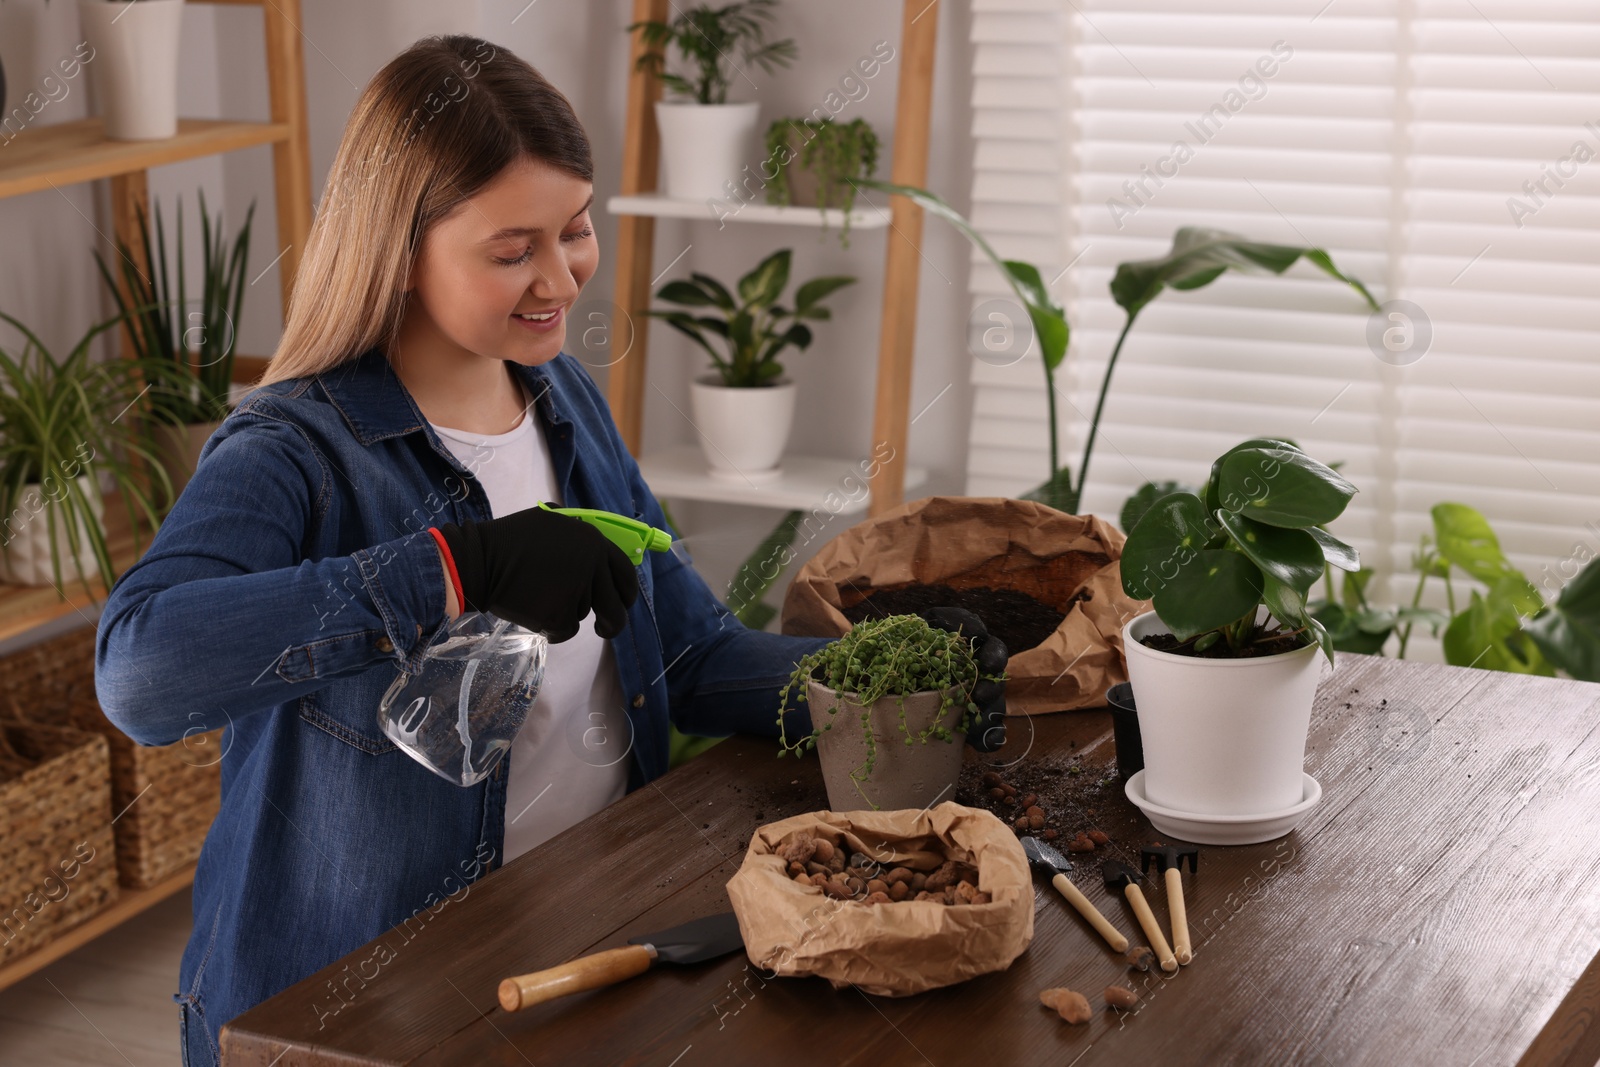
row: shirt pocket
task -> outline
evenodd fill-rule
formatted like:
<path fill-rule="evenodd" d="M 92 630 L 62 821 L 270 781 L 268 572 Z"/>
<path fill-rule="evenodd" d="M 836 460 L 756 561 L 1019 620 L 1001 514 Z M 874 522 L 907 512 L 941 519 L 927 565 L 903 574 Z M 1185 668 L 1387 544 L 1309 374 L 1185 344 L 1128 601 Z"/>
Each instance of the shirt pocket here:
<path fill-rule="evenodd" d="M 396 668 L 375 669 L 367 673 L 383 676 L 370 683 L 364 677 L 333 685 L 299 698 L 297 711 L 302 721 L 362 752 L 372 755 L 381 755 L 396 751 L 397 747 L 382 731 L 376 718 L 383 693 L 398 672 Z"/>

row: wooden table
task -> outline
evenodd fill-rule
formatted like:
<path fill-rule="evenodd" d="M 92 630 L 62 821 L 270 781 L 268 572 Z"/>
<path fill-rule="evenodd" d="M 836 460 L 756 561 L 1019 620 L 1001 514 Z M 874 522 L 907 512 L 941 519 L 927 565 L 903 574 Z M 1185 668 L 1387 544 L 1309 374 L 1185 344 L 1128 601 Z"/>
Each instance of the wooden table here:
<path fill-rule="evenodd" d="M 348 976 L 376 953 L 377 941 L 237 1018 L 222 1036 L 229 1067 L 311 1064 L 504 1065 L 543 1064 L 776 1065 L 1289 1064 L 1435 1065 L 1592 1064 L 1600 1057 L 1600 844 L 1592 833 L 1600 805 L 1600 686 L 1347 655 L 1319 691 L 1306 767 L 1324 787 L 1323 800 L 1291 837 L 1258 846 L 1203 849 L 1197 876 L 1185 875 L 1195 961 L 1171 978 L 1129 973 L 1053 890 L 1039 884 L 1034 942 L 1009 970 L 910 998 L 875 998 L 813 978 L 760 981 L 741 953 L 689 968 L 666 967 L 618 986 L 507 1014 L 496 1005 L 497 982 L 730 906 L 724 889 L 756 825 L 826 805 L 816 761 L 775 760 L 771 743 L 734 738 L 482 880 L 415 931 L 383 936 L 396 954 L 319 1031 L 318 1016 L 334 1003 L 326 982 Z M 1089 745 L 1088 759 L 1110 761 L 1107 715 L 1088 712 L 1015 720 L 1007 753 Z M 1036 1002 L 1040 988 L 1069 985 L 1100 1006 L 1100 990 L 1116 981 L 1144 990 L 1138 1012 L 1070 1027 Z M 1128 905 L 1104 892 L 1095 865 L 1080 865 L 1076 882 L 1116 924 L 1141 944 Z M 1165 924 L 1162 882 L 1150 878 L 1145 891 Z"/>

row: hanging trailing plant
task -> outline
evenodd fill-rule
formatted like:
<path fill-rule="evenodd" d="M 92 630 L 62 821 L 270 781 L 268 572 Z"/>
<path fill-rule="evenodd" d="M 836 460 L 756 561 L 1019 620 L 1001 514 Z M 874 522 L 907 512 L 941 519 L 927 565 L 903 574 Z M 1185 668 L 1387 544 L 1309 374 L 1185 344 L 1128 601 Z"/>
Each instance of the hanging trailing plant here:
<path fill-rule="evenodd" d="M 766 132 L 767 159 L 775 165 L 776 174 L 767 185 L 767 202 L 778 205 L 793 204 L 793 188 L 790 178 L 790 166 L 797 166 L 813 175 L 817 182 L 817 207 L 826 215 L 827 209 L 837 207 L 845 214 L 840 235 L 841 244 L 847 247 L 851 211 L 854 205 L 857 181 L 870 178 L 876 169 L 880 146 L 879 138 L 869 123 L 859 118 L 843 124 L 832 119 L 784 118 L 773 122 Z"/>

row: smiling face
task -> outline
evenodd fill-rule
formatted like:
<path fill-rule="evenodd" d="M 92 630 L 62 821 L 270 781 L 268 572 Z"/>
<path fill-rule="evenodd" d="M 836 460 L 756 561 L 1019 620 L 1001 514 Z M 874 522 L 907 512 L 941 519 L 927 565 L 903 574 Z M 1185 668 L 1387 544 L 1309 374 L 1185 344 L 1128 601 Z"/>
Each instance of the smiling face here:
<path fill-rule="evenodd" d="M 523 157 L 509 165 L 486 186 L 428 229 L 408 280 L 407 332 L 425 339 L 430 348 L 456 349 L 456 354 L 538 365 L 555 358 L 564 346 L 567 313 L 598 266 L 598 247 L 590 220 L 593 184 L 541 161 Z"/>

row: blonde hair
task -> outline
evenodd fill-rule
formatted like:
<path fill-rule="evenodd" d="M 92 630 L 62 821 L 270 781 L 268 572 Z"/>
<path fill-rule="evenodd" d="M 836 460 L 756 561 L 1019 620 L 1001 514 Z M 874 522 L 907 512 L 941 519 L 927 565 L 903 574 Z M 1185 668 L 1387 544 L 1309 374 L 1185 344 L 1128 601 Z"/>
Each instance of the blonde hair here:
<path fill-rule="evenodd" d="M 296 273 L 281 340 L 258 385 L 321 373 L 378 346 L 387 351 L 404 314 L 408 295 L 402 288 L 429 226 L 488 184 L 505 166 L 526 155 L 589 181 L 594 180 L 590 143 L 568 100 L 531 66 L 510 52 L 473 36 L 454 35 L 422 39 L 389 62 L 366 86 L 349 117 Z"/>

